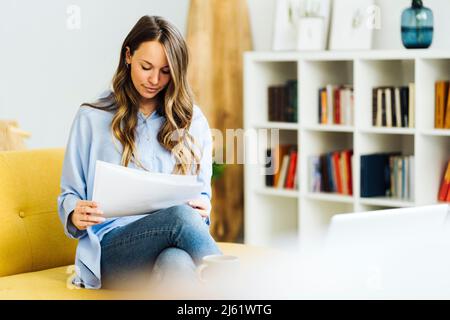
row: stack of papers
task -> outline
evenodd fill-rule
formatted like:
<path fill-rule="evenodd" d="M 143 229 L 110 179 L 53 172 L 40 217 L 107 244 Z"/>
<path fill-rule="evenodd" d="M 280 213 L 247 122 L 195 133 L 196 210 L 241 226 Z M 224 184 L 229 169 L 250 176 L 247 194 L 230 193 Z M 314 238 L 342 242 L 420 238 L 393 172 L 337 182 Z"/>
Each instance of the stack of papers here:
<path fill-rule="evenodd" d="M 191 200 L 199 197 L 202 189 L 202 183 L 197 181 L 197 176 L 193 175 L 179 175 L 149 172 L 117 165 L 102 161 L 97 160 L 95 174 L 93 195 L 92 200 L 98 203 L 100 209 L 104 212 L 105 218 L 143 214 L 177 205 L 184 204 Z"/>

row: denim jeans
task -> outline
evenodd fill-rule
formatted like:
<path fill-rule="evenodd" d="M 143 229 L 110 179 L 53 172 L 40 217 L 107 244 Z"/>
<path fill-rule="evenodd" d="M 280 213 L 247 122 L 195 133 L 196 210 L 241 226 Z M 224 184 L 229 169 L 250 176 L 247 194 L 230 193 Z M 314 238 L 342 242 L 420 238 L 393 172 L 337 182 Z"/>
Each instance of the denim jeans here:
<path fill-rule="evenodd" d="M 184 274 L 188 276 L 195 274 L 196 265 L 200 265 L 202 257 L 212 254 L 222 254 L 209 232 L 209 228 L 196 210 L 187 205 L 179 205 L 153 212 L 140 219 L 122 227 L 117 228 L 107 233 L 101 241 L 101 273 L 102 287 L 108 287 L 125 285 L 131 275 L 135 273 L 151 275 L 157 270 L 163 274 Z"/>

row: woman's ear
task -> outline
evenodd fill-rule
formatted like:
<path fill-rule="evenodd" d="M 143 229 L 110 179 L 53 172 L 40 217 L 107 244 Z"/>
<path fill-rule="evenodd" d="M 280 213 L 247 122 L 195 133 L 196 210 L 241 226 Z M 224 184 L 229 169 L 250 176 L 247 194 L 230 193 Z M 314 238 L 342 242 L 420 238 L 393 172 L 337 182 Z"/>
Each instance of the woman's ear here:
<path fill-rule="evenodd" d="M 130 49 L 128 46 L 126 47 L 125 60 L 127 64 L 131 64 L 131 54 Z"/>

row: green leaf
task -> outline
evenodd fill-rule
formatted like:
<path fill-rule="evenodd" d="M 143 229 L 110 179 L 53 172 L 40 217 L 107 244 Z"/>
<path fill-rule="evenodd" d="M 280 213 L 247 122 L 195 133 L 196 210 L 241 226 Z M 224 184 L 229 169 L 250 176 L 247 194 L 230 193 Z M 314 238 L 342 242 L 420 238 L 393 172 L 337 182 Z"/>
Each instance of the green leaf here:
<path fill-rule="evenodd" d="M 215 162 L 213 162 L 212 169 L 212 180 L 214 180 L 218 179 L 223 175 L 225 168 L 225 164 L 218 164 Z"/>

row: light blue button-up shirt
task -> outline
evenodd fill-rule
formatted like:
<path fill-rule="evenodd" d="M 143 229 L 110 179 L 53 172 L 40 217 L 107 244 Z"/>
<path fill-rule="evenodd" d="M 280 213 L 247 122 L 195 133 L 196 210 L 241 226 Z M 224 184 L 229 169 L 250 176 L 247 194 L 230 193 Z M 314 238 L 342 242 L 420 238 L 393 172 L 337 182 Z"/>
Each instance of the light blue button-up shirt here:
<path fill-rule="evenodd" d="M 146 215 L 109 218 L 104 222 L 81 231 L 76 228 L 68 218 L 79 200 L 92 200 L 92 196 L 96 161 L 100 160 L 115 164 L 120 164 L 122 148 L 120 142 L 113 138 L 110 127 L 113 117 L 113 113 L 85 106 L 81 106 L 78 111 L 72 125 L 66 149 L 61 180 L 61 193 L 57 199 L 59 216 L 64 226 L 65 233 L 72 238 L 79 239 L 75 258 L 76 276 L 73 283 L 89 288 L 101 288 L 100 262 L 101 252 L 100 241 L 105 234 L 115 228 L 126 225 L 141 218 Z M 176 161 L 171 153 L 162 147 L 157 140 L 157 133 L 166 118 L 155 111 L 146 118 L 140 111 L 138 115 L 138 123 L 136 131 L 136 142 L 138 156 L 143 166 L 151 172 L 172 173 Z M 198 198 L 204 199 L 208 205 L 208 214 L 211 209 L 212 143 L 211 133 L 207 120 L 198 106 L 194 105 L 192 122 L 189 131 L 201 148 L 203 155 L 200 162 L 200 171 L 196 179 L 205 185 Z M 129 167 L 139 169 L 134 163 L 130 162 Z M 204 220 L 209 226 L 209 217 Z"/>

